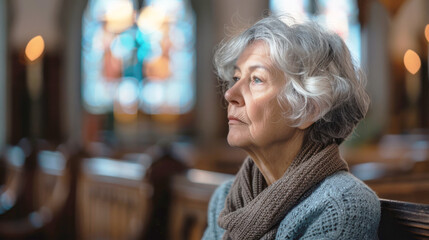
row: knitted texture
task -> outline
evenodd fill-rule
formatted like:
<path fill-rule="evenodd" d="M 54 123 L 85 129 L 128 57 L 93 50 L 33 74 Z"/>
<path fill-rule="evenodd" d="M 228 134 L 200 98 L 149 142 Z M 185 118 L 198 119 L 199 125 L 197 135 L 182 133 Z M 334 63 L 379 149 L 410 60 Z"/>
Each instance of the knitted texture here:
<path fill-rule="evenodd" d="M 277 228 L 284 217 L 293 206 L 297 204 L 300 198 L 312 187 L 330 175 L 341 170 L 347 170 L 347 165 L 341 158 L 338 151 L 338 145 L 334 144 L 330 145 L 325 148 L 320 144 L 316 144 L 308 142 L 293 161 L 283 176 L 277 181 L 268 187 L 263 176 L 254 163 L 250 158 L 247 159 L 240 170 L 225 201 L 225 207 L 219 217 L 219 225 L 227 230 L 222 239 L 275 239 Z"/>
<path fill-rule="evenodd" d="M 315 187 L 308 196 L 303 199 L 289 211 L 279 224 L 275 238 L 279 240 L 300 239 L 346 239 L 350 240 L 359 239 L 371 240 L 372 239 L 377 239 L 377 231 L 380 218 L 380 207 L 379 200 L 373 191 L 369 189 L 366 185 L 349 173 L 344 171 L 340 171 L 328 177 Z M 220 213 L 224 207 L 226 198 L 231 189 L 232 181 L 228 181 L 220 186 L 215 192 L 212 197 L 209 205 L 208 216 L 208 226 L 203 236 L 203 240 L 220 240 L 225 232 L 217 223 Z"/>

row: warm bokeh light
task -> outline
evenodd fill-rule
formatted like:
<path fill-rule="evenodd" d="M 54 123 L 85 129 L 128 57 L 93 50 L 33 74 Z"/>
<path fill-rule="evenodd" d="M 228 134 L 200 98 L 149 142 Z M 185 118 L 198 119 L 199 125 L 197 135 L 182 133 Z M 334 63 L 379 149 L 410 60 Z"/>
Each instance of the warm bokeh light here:
<path fill-rule="evenodd" d="M 32 38 L 28 43 L 25 49 L 25 54 L 27 58 L 31 61 L 33 61 L 40 57 L 42 54 L 45 48 L 45 45 L 43 37 L 40 35 L 37 36 Z"/>
<path fill-rule="evenodd" d="M 114 115 L 115 119 L 119 122 L 131 122 L 137 119 L 138 107 L 138 95 L 139 93 L 138 88 L 139 88 L 137 79 L 130 77 L 126 77 L 128 78 L 123 78 L 117 88 L 116 96 L 116 100 L 114 104 Z"/>
<path fill-rule="evenodd" d="M 133 5 L 131 1 L 119 1 L 117 2 L 110 3 L 107 7 L 105 15 L 106 29 L 111 32 L 119 33 L 125 30 L 133 25 L 134 19 L 134 10 Z"/>
<path fill-rule="evenodd" d="M 429 24 L 427 24 L 425 28 L 425 37 L 428 42 L 429 42 Z"/>
<path fill-rule="evenodd" d="M 420 58 L 417 53 L 412 50 L 407 50 L 404 56 L 404 64 L 407 70 L 408 71 L 412 74 L 414 74 L 418 72 L 421 66 L 421 62 Z"/>
<path fill-rule="evenodd" d="M 143 31 L 148 31 L 150 32 L 161 29 L 166 19 L 165 13 L 160 9 L 154 6 L 148 6 L 144 8 L 143 8 L 138 18 L 137 23 L 138 27 Z"/>

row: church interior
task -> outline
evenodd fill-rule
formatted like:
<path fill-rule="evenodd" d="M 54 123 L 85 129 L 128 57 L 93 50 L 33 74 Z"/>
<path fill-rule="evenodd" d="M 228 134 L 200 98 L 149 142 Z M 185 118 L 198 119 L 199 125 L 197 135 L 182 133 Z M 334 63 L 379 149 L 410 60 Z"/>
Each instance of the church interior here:
<path fill-rule="evenodd" d="M 414 204 L 426 212 L 419 215 L 425 222 L 425 237 L 429 236 L 429 2 L 424 0 L 187 0 L 0 0 L 0 239 L 174 239 L 201 239 L 207 223 L 207 208 L 211 195 L 219 184 L 234 177 L 247 154 L 243 151 L 229 146 L 226 140 L 228 130 L 226 103 L 213 69 L 213 52 L 219 43 L 269 13 L 289 14 L 298 21 L 308 19 L 313 20 L 339 34 L 347 44 L 355 61 L 367 74 L 367 91 L 372 101 L 366 117 L 341 147 L 341 155 L 347 161 L 350 171 L 374 190 L 380 198 Z"/>

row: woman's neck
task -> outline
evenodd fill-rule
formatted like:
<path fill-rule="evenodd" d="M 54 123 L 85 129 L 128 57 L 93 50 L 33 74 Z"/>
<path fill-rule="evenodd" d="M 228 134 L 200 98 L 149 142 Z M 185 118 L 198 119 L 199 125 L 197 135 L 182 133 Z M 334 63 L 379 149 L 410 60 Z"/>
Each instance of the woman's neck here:
<path fill-rule="evenodd" d="M 303 142 L 304 138 L 304 134 L 300 133 L 289 141 L 287 142 L 280 142 L 270 146 L 261 148 L 262 147 L 256 147 L 246 150 L 255 163 L 258 168 L 261 172 L 265 179 L 268 185 L 270 185 L 282 177 L 297 155 L 301 149 Z"/>

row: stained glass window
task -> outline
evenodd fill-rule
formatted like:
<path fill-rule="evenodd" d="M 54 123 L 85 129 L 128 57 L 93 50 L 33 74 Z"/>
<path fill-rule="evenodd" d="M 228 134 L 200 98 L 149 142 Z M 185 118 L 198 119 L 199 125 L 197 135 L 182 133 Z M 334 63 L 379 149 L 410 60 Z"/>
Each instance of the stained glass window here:
<path fill-rule="evenodd" d="M 134 116 L 140 110 L 147 114 L 184 114 L 193 108 L 195 100 L 195 16 L 187 0 L 147 0 L 142 2 L 142 8 L 138 10 L 136 2 L 129 0 L 90 0 L 83 16 L 82 61 L 82 94 L 85 107 L 90 113 L 101 114 L 114 111 L 115 116 Z"/>
<path fill-rule="evenodd" d="M 142 83 L 142 93 L 140 96 L 141 107 L 145 112 L 154 114 L 159 113 L 181 113 L 189 111 L 192 107 L 194 103 L 195 93 L 194 89 L 195 55 L 194 45 L 195 39 L 195 17 L 191 9 L 184 0 L 146 0 L 143 8 L 137 22 L 139 28 L 138 41 L 141 45 L 138 54 L 139 61 L 143 61 L 143 71 L 144 79 Z"/>
<path fill-rule="evenodd" d="M 276 0 L 270 0 L 270 8 L 273 13 L 284 13 L 291 16 L 298 21 L 309 19 L 313 20 L 333 31 L 340 35 L 346 43 L 350 50 L 352 55 L 357 62 L 360 63 L 361 55 L 361 45 L 360 24 L 358 20 L 358 15 L 359 13 L 356 0 L 296 0 L 292 1 Z"/>

